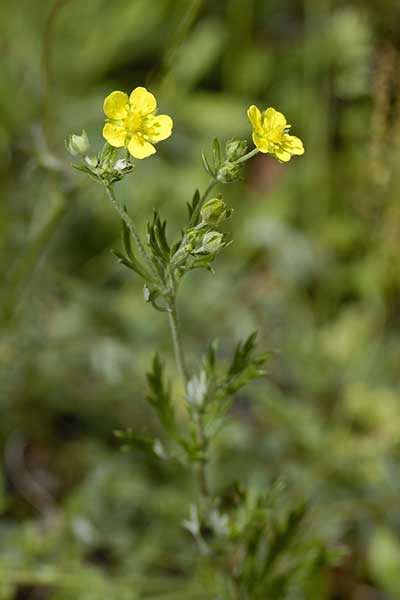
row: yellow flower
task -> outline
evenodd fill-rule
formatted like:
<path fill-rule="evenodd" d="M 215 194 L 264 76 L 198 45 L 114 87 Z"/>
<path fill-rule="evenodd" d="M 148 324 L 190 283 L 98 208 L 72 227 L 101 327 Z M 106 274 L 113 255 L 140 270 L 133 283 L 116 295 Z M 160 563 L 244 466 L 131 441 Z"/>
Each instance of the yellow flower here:
<path fill-rule="evenodd" d="M 288 132 L 291 126 L 287 124 L 286 119 L 283 114 L 270 107 L 262 112 L 255 105 L 251 105 L 247 111 L 248 117 L 253 128 L 253 133 L 252 137 L 255 145 L 260 152 L 273 154 L 279 160 L 283 162 L 287 162 L 291 159 L 292 155 L 300 155 L 304 154 L 304 148 L 303 143 L 298 137 L 290 135 Z"/>
<path fill-rule="evenodd" d="M 103 136 L 112 147 L 126 147 L 132 156 L 138 159 L 142 159 L 154 154 L 156 150 L 153 144 L 166 139 L 171 135 L 173 124 L 171 117 L 167 115 L 155 115 L 157 105 L 155 97 L 143 87 L 136 87 L 128 98 L 127 94 L 121 91 L 114 91 L 104 100 L 104 113 L 108 118 L 103 130 Z"/>

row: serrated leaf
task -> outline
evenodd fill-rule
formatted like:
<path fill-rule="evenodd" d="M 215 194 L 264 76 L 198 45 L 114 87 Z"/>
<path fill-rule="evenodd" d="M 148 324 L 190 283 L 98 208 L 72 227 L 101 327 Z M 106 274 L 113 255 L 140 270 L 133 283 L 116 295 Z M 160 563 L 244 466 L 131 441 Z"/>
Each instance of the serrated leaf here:
<path fill-rule="evenodd" d="M 152 221 L 147 221 L 147 236 L 148 242 L 153 252 L 154 256 L 161 260 L 162 264 L 168 264 L 170 257 L 170 249 L 166 237 L 166 221 L 162 222 L 161 221 L 156 210 L 154 212 Z"/>
<path fill-rule="evenodd" d="M 236 348 L 232 361 L 224 378 L 218 382 L 216 389 L 214 406 L 212 406 L 211 415 L 211 419 L 220 420 L 220 424 L 216 429 L 217 431 L 223 421 L 222 419 L 231 406 L 232 400 L 232 396 L 240 389 L 246 385 L 251 381 L 265 375 L 265 371 L 262 367 L 268 356 L 266 353 L 258 354 L 254 355 L 256 332 L 249 336 L 245 342 L 239 342 Z"/>
<path fill-rule="evenodd" d="M 114 249 L 110 249 L 111 253 L 115 256 L 119 263 L 122 264 L 131 270 L 135 272 L 140 276 L 146 281 L 151 281 L 151 277 L 143 265 L 141 265 L 137 259 L 133 255 L 130 259 L 119 251 Z"/>
<path fill-rule="evenodd" d="M 229 376 L 233 376 L 245 368 L 248 362 L 249 357 L 255 346 L 255 340 L 258 332 L 253 332 L 249 336 L 244 343 L 239 342 L 236 348 L 233 359 L 230 366 L 228 373 Z"/>
<path fill-rule="evenodd" d="M 286 551 L 287 551 L 293 539 L 297 534 L 306 514 L 306 506 L 303 504 L 300 505 L 292 509 L 287 515 L 284 523 L 280 527 L 275 529 L 274 535 L 272 541 L 270 542 L 268 554 L 260 574 L 261 578 L 268 575 L 274 562 Z"/>

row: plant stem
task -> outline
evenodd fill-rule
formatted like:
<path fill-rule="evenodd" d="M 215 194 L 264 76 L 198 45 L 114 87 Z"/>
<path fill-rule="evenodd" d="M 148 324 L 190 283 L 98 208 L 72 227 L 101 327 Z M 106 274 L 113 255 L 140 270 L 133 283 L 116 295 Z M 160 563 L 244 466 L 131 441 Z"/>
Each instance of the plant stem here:
<path fill-rule="evenodd" d="M 107 195 L 111 202 L 114 207 L 128 228 L 141 255 L 150 269 L 151 273 L 153 273 L 158 280 L 158 275 L 155 270 L 149 254 L 146 249 L 142 242 L 138 231 L 134 223 L 122 205 L 118 202 L 116 198 L 113 190 L 110 185 L 104 185 Z"/>
<path fill-rule="evenodd" d="M 185 391 L 190 378 L 185 359 L 176 304 L 176 289 L 174 285 L 169 302 L 168 314 L 176 362 L 184 387 Z M 210 494 L 207 481 L 206 472 L 206 459 L 207 441 L 204 429 L 203 416 L 201 411 L 198 410 L 192 414 L 196 433 L 197 442 L 202 454 L 201 459 L 196 463 L 195 468 L 196 477 L 201 497 L 206 501 L 210 498 Z"/>
<path fill-rule="evenodd" d="M 241 164 L 239 163 L 245 162 L 260 152 L 258 148 L 255 148 L 249 152 L 237 160 L 236 159 L 236 164 Z"/>
<path fill-rule="evenodd" d="M 176 363 L 185 389 L 189 379 L 189 375 L 185 361 L 178 317 L 176 305 L 176 299 L 174 292 L 169 302 L 168 313 L 169 321 L 175 356 Z"/>
<path fill-rule="evenodd" d="M 197 441 L 201 449 L 202 457 L 200 461 L 196 463 L 196 476 L 201 494 L 204 500 L 208 501 L 210 497 L 210 493 L 207 480 L 206 473 L 207 458 L 206 456 L 208 445 L 204 429 L 203 414 L 201 411 L 196 414 L 195 424 Z"/>

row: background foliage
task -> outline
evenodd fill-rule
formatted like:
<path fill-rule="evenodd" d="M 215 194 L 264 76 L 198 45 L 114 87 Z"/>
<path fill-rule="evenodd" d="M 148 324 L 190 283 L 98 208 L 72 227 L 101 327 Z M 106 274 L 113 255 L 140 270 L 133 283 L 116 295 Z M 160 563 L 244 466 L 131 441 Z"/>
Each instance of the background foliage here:
<path fill-rule="evenodd" d="M 163 469 L 135 453 L 123 454 L 112 431 L 130 425 L 141 431 L 154 431 L 154 420 L 146 402 L 146 371 L 156 349 L 166 361 L 170 372 L 175 372 L 165 318 L 143 303 L 141 283 L 115 262 L 109 249 L 118 246 L 119 224 L 98 187 L 70 171 L 62 140 L 71 132 L 87 128 L 90 138 L 101 144 L 102 100 L 113 89 L 128 90 L 142 84 L 156 91 L 162 111 L 174 116 L 175 134 L 119 188 L 119 193 L 139 223 L 156 206 L 178 232 L 186 202 L 206 180 L 199 158 L 212 137 L 249 136 L 245 107 L 252 103 L 282 109 L 306 145 L 306 155 L 286 166 L 260 155 L 250 163 L 244 184 L 224 188 L 225 198 L 236 208 L 232 222 L 234 244 L 216 261 L 217 276 L 200 271 L 188 277 L 182 289 L 181 310 L 188 354 L 193 362 L 212 336 L 220 339 L 220 356 L 230 355 L 236 340 L 259 328 L 260 344 L 272 351 L 268 375 L 241 393 L 232 410 L 232 422 L 221 432 L 211 485 L 222 494 L 240 477 L 259 490 L 285 484 L 285 498 L 306 500 L 312 505 L 311 535 L 343 551 L 335 569 L 321 566 L 306 591 L 294 590 L 290 598 L 378 600 L 400 598 L 400 452 L 399 439 L 400 180 L 400 7 L 397 0 L 268 0 L 153 0 L 57 0 L 0 4 L 2 72 L 0 80 L 0 206 L 1 320 L 0 361 L 1 440 L 4 463 L 0 493 L 0 599 L 200 598 L 205 573 L 193 579 L 196 552 L 189 534 L 182 527 L 194 489 L 178 468 Z"/>

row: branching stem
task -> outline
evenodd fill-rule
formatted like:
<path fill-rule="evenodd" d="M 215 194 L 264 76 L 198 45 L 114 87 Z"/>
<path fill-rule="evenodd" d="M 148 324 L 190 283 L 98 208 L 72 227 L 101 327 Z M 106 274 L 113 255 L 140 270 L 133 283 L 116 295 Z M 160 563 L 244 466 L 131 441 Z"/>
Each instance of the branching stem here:
<path fill-rule="evenodd" d="M 155 270 L 154 266 L 151 260 L 150 256 L 145 247 L 141 239 L 138 231 L 134 223 L 122 205 L 118 202 L 116 198 L 113 190 L 110 185 L 104 185 L 107 195 L 116 211 L 117 211 L 122 220 L 124 221 L 130 232 L 139 252 L 151 271 L 155 276 L 158 280 L 158 275 Z"/>
<path fill-rule="evenodd" d="M 258 148 L 255 148 L 240 158 L 236 160 L 236 164 L 239 164 L 245 162 L 260 152 Z"/>

